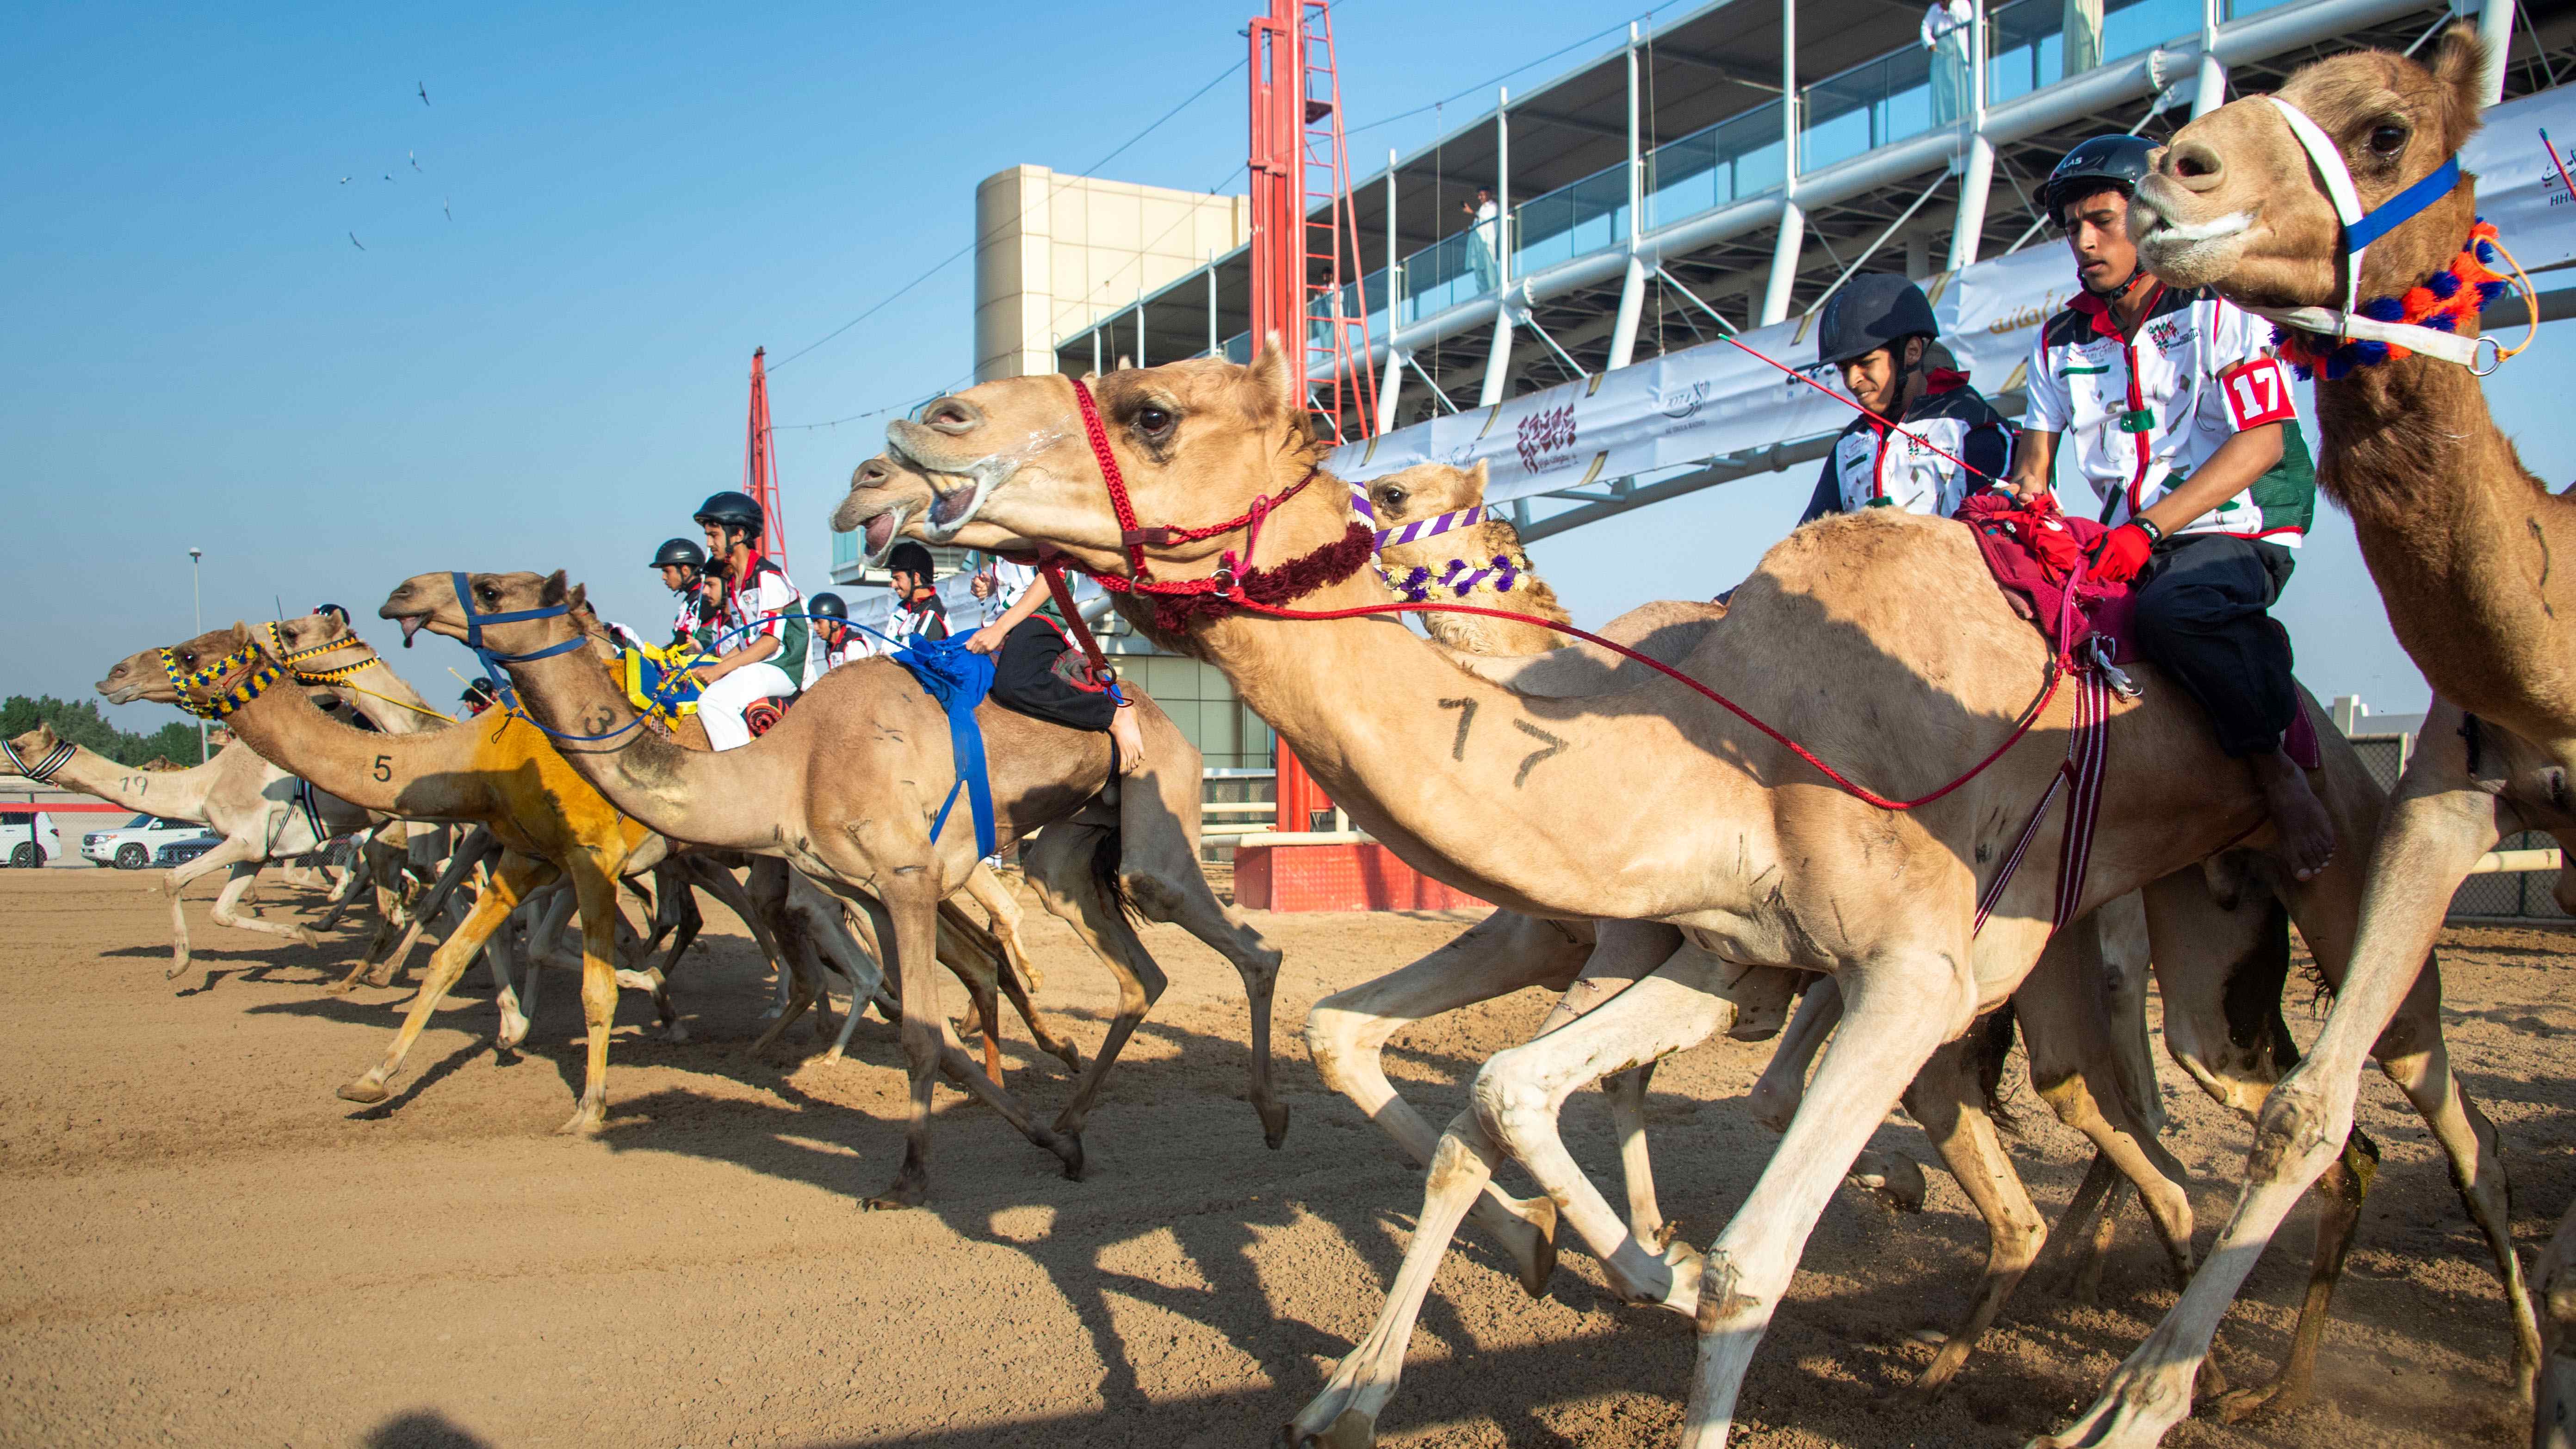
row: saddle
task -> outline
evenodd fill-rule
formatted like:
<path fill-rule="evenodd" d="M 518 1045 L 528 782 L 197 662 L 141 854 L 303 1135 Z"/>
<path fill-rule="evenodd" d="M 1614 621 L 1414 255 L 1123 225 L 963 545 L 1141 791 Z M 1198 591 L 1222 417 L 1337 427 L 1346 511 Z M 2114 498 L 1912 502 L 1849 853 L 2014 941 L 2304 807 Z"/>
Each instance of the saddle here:
<path fill-rule="evenodd" d="M 634 643 L 621 651 L 611 668 L 630 703 L 667 729 L 681 718 L 696 713 L 701 686 L 689 670 L 716 657 L 690 644 L 676 644 L 662 648 Z M 758 739 L 783 719 L 794 698 L 759 698 L 743 709 L 743 721 L 751 736 Z"/>

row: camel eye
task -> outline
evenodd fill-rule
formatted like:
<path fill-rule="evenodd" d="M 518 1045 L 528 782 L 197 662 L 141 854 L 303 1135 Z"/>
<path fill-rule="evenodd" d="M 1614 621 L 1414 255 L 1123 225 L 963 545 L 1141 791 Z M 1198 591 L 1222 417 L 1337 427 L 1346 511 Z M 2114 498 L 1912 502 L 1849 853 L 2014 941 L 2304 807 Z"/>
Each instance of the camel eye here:
<path fill-rule="evenodd" d="M 476 592 L 486 603 L 498 602 L 498 592 L 497 587 L 488 583 L 477 585 Z"/>
<path fill-rule="evenodd" d="M 2403 151 L 2409 138 L 2407 127 L 2391 122 L 2383 122 L 2374 128 L 2367 141 L 2370 150 L 2381 159 L 2392 159 Z"/>
<path fill-rule="evenodd" d="M 1176 416 L 1172 411 L 1156 403 L 1148 402 L 1139 406 L 1135 416 L 1136 425 L 1149 436 L 1161 436 L 1169 433 L 1177 421 Z"/>
<path fill-rule="evenodd" d="M 1382 506 L 1390 510 L 1400 510 L 1407 500 L 1407 494 L 1401 488 L 1388 488 L 1380 491 L 1379 499 Z"/>

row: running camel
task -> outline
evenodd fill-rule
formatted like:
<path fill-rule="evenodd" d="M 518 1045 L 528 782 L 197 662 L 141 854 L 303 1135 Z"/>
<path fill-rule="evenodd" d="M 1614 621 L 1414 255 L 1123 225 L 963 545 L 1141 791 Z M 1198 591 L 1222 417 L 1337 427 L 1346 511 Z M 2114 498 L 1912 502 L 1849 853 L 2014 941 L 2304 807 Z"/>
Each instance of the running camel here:
<path fill-rule="evenodd" d="M 1304 425 L 1301 395 L 1276 346 L 1245 367 L 1204 359 L 1102 378 L 1096 425 L 1081 383 L 1052 375 L 986 383 L 888 426 L 891 449 L 954 489 L 931 512 L 953 539 L 982 549 L 1051 546 L 1150 605 L 1157 634 L 1219 665 L 1357 823 L 1421 871 L 1523 914 L 1672 922 L 1696 947 L 1587 1014 L 1486 1064 L 1471 1121 L 1455 1124 L 1434 1153 L 1430 1203 L 1407 1257 L 1436 1256 L 1509 1146 L 1589 1236 L 1618 1237 L 1616 1216 L 1577 1170 L 1544 1156 L 1556 1103 L 1573 1085 L 1686 1048 L 1721 1028 L 1732 986 L 1762 967 L 1832 973 L 1846 1013 L 1776 1154 L 1707 1257 L 1668 1264 L 1633 1243 L 1634 1265 L 1690 1299 L 1701 1340 L 1685 1434 L 1696 1449 L 1724 1442 L 1742 1375 L 1833 1187 L 1932 1054 L 2018 987 L 2040 956 L 2056 911 L 2056 832 L 2042 831 L 1975 936 L 1978 898 L 2063 761 L 2074 699 L 2049 696 L 2050 649 L 2004 600 L 1963 528 L 1882 509 L 1824 521 L 1775 546 L 1679 669 L 1733 700 L 1777 737 L 1659 673 L 1635 687 L 1584 696 L 1528 694 L 1465 672 L 1392 618 L 1277 619 L 1262 608 L 1383 609 L 1395 600 L 1364 566 L 1371 544 Z M 2111 709 L 2109 770 L 2075 915 L 2272 830 L 2251 776 L 2226 762 L 2188 699 L 2152 676 L 2144 698 Z M 2293 890 L 2290 904 L 2320 956 L 2338 951 L 2360 872 L 2330 867 Z M 1788 740 L 1894 797 L 1938 796 L 1897 812 L 1825 783 Z M 1688 810 L 1603 811 L 1601 801 L 1689 801 Z M 2007 748 L 2026 714 L 2035 738 Z"/>

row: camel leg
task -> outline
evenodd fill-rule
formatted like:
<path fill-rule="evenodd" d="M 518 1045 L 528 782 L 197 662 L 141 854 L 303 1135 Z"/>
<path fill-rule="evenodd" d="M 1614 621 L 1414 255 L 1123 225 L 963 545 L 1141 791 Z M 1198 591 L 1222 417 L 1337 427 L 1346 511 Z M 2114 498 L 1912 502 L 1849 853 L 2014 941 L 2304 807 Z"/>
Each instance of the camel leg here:
<path fill-rule="evenodd" d="M 2034 1443 L 2044 1449 L 2146 1449 L 2189 1413 L 2193 1378 L 2235 1293 L 2300 1195 L 2341 1158 L 2353 1126 L 2361 1065 L 2416 984 L 2454 892 L 2471 865 L 2495 844 L 2506 821 L 2504 804 L 2469 778 L 2459 710 L 2438 701 L 2367 867 L 2349 973 L 2309 1057 L 2274 1088 L 2264 1101 L 2238 1202 L 2208 1257 L 2178 1303 L 2114 1373 L 2101 1396 L 2068 1428 Z M 2347 848 L 2318 880 L 2331 881 L 2353 850 Z"/>
<path fill-rule="evenodd" d="M 1384 1074 L 1381 1055 L 1387 1040 L 1416 1021 L 1537 984 L 1562 991 L 1581 970 L 1590 945 L 1558 924 L 1499 910 L 1440 948 L 1392 973 L 1324 998 L 1311 1009 L 1304 1029 L 1311 1057 L 1323 1082 L 1356 1104 L 1417 1167 L 1430 1167 L 1441 1140 L 1415 1108 L 1396 1092 Z M 1515 1199 L 1481 1183 L 1472 1216 L 1512 1254 L 1527 1293 L 1543 1295 L 1554 1264 L 1555 1204 L 1547 1198 Z"/>
<path fill-rule="evenodd" d="M 2541 1371 L 2536 1384 L 2532 1441 L 2534 1449 L 2576 1449 L 2576 1362 L 2563 1355 L 2571 1326 L 2576 1326 L 2576 1280 L 2569 1279 L 2569 1266 L 2576 1263 L 2576 1206 L 2570 1207 L 2532 1273 L 2532 1293 L 2537 1303 L 2542 1345 Z"/>
<path fill-rule="evenodd" d="M 537 992 L 538 967 L 520 956 L 506 917 L 501 929 L 496 930 L 483 942 L 483 957 L 493 981 L 499 1023 L 495 1040 L 496 1048 L 505 1052 L 519 1049 L 531 1032 Z M 524 982 L 528 990 L 523 1002 L 513 980 Z"/>
<path fill-rule="evenodd" d="M 1753 1119 L 1774 1131 L 1785 1131 L 1802 1100 L 1807 1070 L 1842 1015 L 1842 996 L 1830 975 L 1812 978 L 1767 1067 L 1748 1094 L 1747 1106 Z"/>
<path fill-rule="evenodd" d="M 1067 1141 L 1033 1121 L 1009 1095 L 989 1081 L 955 1035 L 938 1006 L 936 945 L 938 896 L 928 887 L 908 880 L 886 891 L 881 902 L 840 886 L 844 899 L 857 899 L 875 916 L 880 940 L 890 940 L 904 1004 L 901 1032 L 910 1071 L 911 1099 L 903 1161 L 890 1187 L 864 1201 L 870 1210 L 919 1206 L 927 1197 L 931 1093 L 937 1075 L 944 1069 L 1031 1141 L 1056 1153 L 1071 1175 L 1078 1175 L 1081 1157 L 1078 1141 Z"/>
<path fill-rule="evenodd" d="M 222 844 L 197 859 L 170 871 L 163 879 L 162 887 L 170 908 L 173 926 L 173 963 L 165 973 L 165 980 L 175 978 L 189 967 L 192 955 L 181 895 L 188 884 L 218 870 L 226 870 L 238 864 L 250 863 L 255 874 L 256 849 L 248 840 L 229 836 Z M 259 929 L 277 930 L 263 923 Z"/>
<path fill-rule="evenodd" d="M 1753 1191 L 1704 1258 L 1697 1312 L 1698 1360 L 1684 1422 L 1683 1449 L 1717 1449 L 1725 1443 L 1742 1377 L 1784 1292 L 1814 1225 L 1860 1149 L 1939 1045 L 1966 1025 L 1977 994 L 1964 966 L 1970 955 L 1964 940 L 1880 955 L 1841 972 L 1846 1017 L 1823 1056 L 1801 1108 Z"/>
<path fill-rule="evenodd" d="M 383 1062 L 337 1090 L 341 1099 L 364 1103 L 382 1102 L 388 1095 L 386 1086 L 438 1005 L 462 974 L 486 938 L 499 928 L 524 894 L 553 879 L 558 869 L 549 862 L 505 851 L 501 863 L 464 924 L 432 956 L 429 972 Z"/>
<path fill-rule="evenodd" d="M 1167 977 L 1149 955 L 1122 913 L 1104 897 L 1093 867 L 1094 853 L 1103 845 L 1103 831 L 1058 825 L 1039 835 L 1023 856 L 1024 868 L 1049 912 L 1064 920 L 1104 964 L 1119 984 L 1120 1004 L 1100 1047 L 1050 1130 L 1067 1145 L 1069 1175 L 1079 1178 L 1082 1158 L 1080 1135 L 1094 1100 L 1129 1037 L 1167 987 Z M 911 994 L 911 978 L 906 975 L 903 997 L 907 1022 L 920 1014 Z"/>
<path fill-rule="evenodd" d="M 1068 1071 L 1079 1074 L 1083 1066 L 1079 1049 L 1055 1030 L 1030 997 L 1032 987 L 1024 982 L 1011 953 L 1017 950 L 1014 938 L 996 937 L 998 986 L 1029 1029 L 1036 1046 L 1064 1063 Z M 970 939 L 961 915 L 953 918 L 943 906 L 941 942 L 944 959 L 981 949 L 980 944 Z"/>
<path fill-rule="evenodd" d="M 592 1135 L 604 1127 L 608 1046 L 618 996 L 615 930 L 622 919 L 617 907 L 614 863 L 586 850 L 569 852 L 571 884 L 581 918 L 583 945 L 581 969 L 586 1035 L 584 1091 L 574 1113 L 557 1129 L 560 1134 Z"/>
<path fill-rule="evenodd" d="M 1019 939 L 1023 913 L 1015 897 L 993 868 L 979 861 L 961 889 L 984 910 L 990 922 L 989 932 L 998 942 L 1004 958 L 1031 992 L 1043 990 L 1043 979 L 1035 961 L 1026 952 Z"/>
<path fill-rule="evenodd" d="M 428 894 L 415 905 L 410 921 L 398 942 L 383 958 L 388 979 L 400 973 L 412 947 L 429 923 L 445 910 L 456 888 L 499 848 L 488 830 L 478 826 L 462 841 Z M 333 990 L 346 990 L 365 974 L 373 961 L 363 961 Z M 507 989 L 505 980 L 496 982 L 496 987 Z"/>
<path fill-rule="evenodd" d="M 2001 1144 L 1986 1106 L 1978 1069 L 1983 1033 L 1974 1027 L 1968 1035 L 1937 1050 L 1907 1090 L 1904 1101 L 1987 1226 L 1990 1245 L 1984 1279 L 1968 1314 L 1946 1338 L 1915 1386 L 1924 1393 L 1938 1394 L 1954 1379 L 2046 1242 L 2047 1230 Z"/>
<path fill-rule="evenodd" d="M 1609 1099 L 1621 1153 L 1622 1174 L 1628 1200 L 1629 1235 L 1660 1253 L 1669 1244 L 1679 1222 L 1663 1218 L 1654 1187 L 1646 1133 L 1645 1104 L 1654 1066 L 1650 1063 L 1604 1078 L 1600 1085 Z"/>

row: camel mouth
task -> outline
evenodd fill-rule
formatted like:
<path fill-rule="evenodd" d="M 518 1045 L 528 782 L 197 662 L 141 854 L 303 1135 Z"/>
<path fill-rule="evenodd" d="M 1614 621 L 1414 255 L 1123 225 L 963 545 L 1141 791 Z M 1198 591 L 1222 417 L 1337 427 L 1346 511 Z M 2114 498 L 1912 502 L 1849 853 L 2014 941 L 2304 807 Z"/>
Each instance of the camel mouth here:
<path fill-rule="evenodd" d="M 2134 239 L 2144 263 L 2159 276 L 2186 285 L 2202 285 L 2232 270 L 2253 237 L 2263 210 L 2261 202 L 2198 221 L 2179 219 L 2163 176 L 2151 176 L 2138 187 L 2133 199 Z"/>
<path fill-rule="evenodd" d="M 399 621 L 402 630 L 403 646 L 407 649 L 412 647 L 417 633 L 427 625 L 429 616 L 425 613 L 389 613 L 384 616 Z"/>
<path fill-rule="evenodd" d="M 96 692 L 107 698 L 111 703 L 120 705 L 136 702 L 143 693 L 141 686 L 118 682 L 112 675 L 95 686 Z"/>
<path fill-rule="evenodd" d="M 869 519 L 862 527 L 863 549 L 866 562 L 871 566 L 878 565 L 892 548 L 909 506 L 900 504 Z"/>
<path fill-rule="evenodd" d="M 975 478 L 968 487 L 948 492 L 939 492 L 926 517 L 928 526 L 943 539 L 950 537 L 976 518 L 994 484 L 984 478 Z"/>

